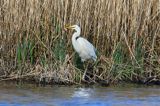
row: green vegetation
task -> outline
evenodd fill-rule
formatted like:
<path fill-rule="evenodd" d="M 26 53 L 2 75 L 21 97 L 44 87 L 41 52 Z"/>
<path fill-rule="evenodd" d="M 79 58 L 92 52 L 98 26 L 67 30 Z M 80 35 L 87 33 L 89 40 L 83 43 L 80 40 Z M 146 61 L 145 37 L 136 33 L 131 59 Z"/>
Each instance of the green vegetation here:
<path fill-rule="evenodd" d="M 14 0 L 10 1 L 2 0 L 1 4 L 1 18 L 0 22 L 1 26 L 0 35 L 0 81 L 9 80 L 23 80 L 47 83 L 56 83 L 60 84 L 66 83 L 81 84 L 81 81 L 84 70 L 83 64 L 77 54 L 74 52 L 71 41 L 71 36 L 73 32 L 64 31 L 64 24 L 75 24 L 79 23 L 82 29 L 82 35 L 90 41 L 96 47 L 98 54 L 98 59 L 96 63 L 93 63 L 87 67 L 89 73 L 87 74 L 92 82 L 105 83 L 116 83 L 120 81 L 138 82 L 147 84 L 150 83 L 160 83 L 160 10 L 159 6 L 160 2 L 159 0 L 89 0 L 45 0 L 36 1 L 32 0 L 24 0 L 18 1 Z"/>

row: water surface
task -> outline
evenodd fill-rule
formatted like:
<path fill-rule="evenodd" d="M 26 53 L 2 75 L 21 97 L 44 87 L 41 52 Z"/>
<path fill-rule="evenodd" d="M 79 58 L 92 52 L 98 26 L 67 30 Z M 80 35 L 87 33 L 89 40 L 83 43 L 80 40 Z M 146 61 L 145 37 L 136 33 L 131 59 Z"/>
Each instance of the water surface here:
<path fill-rule="evenodd" d="M 87 87 L 65 86 L 55 86 L 37 87 L 36 85 L 28 84 L 23 85 L 11 84 L 1 84 L 0 89 L 0 106 L 6 106 L 4 105 L 13 106 L 128 106 L 160 106 L 160 86 L 150 86 L 130 85 L 125 85 L 106 87 L 95 86 Z"/>

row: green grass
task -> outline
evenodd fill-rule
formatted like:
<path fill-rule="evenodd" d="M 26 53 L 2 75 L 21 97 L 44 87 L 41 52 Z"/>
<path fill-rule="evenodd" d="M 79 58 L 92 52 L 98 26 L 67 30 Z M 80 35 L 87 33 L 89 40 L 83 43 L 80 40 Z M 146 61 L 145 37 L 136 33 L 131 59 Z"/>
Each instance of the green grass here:
<path fill-rule="evenodd" d="M 17 46 L 16 52 L 17 56 L 16 55 L 17 58 L 18 66 L 22 66 L 20 65 L 23 64 L 27 61 L 30 61 L 31 64 L 35 63 L 34 62 L 34 43 L 30 42 L 32 41 L 26 41 L 24 39 L 22 43 L 19 42 Z"/>

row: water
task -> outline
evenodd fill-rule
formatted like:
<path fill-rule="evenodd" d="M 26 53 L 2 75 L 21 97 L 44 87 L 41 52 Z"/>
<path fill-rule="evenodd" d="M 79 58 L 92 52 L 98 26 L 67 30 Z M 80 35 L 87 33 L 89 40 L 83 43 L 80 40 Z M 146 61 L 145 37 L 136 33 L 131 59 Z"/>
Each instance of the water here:
<path fill-rule="evenodd" d="M 130 85 L 124 85 L 113 87 L 102 87 L 98 86 L 86 87 L 66 86 L 38 87 L 37 86 L 28 84 L 21 86 L 14 84 L 1 84 L 0 89 L 0 106 L 52 106 L 128 106 L 160 106 L 160 86 L 150 86 Z"/>

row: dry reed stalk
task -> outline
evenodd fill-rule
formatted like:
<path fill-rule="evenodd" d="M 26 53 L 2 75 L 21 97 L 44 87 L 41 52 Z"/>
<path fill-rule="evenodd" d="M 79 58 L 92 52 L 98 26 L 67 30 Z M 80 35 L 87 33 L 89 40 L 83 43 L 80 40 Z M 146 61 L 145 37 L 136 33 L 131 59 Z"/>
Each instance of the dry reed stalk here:
<path fill-rule="evenodd" d="M 29 70 L 26 64 L 30 64 L 31 56 L 34 61 L 33 64 L 29 65 L 31 69 L 38 64 L 45 69 L 45 67 L 49 66 L 45 72 L 49 75 L 48 71 L 55 77 L 63 76 L 66 66 L 70 60 L 70 68 L 68 75 L 70 76 L 67 80 L 74 82 L 75 78 L 80 71 L 74 66 L 72 53 L 73 51 L 71 44 L 71 36 L 72 32 L 65 32 L 63 28 L 65 24 L 75 24 L 79 23 L 82 28 L 82 36 L 86 38 L 95 45 L 100 55 L 102 55 L 109 60 L 109 63 L 100 58 L 97 68 L 93 70 L 97 72 L 94 74 L 102 79 L 117 80 L 123 78 L 120 76 L 127 76 L 125 72 L 115 74 L 123 64 L 130 65 L 134 68 L 132 69 L 127 69 L 131 71 L 126 78 L 132 76 L 130 79 L 138 79 L 138 75 L 140 71 L 136 70 L 141 68 L 142 77 L 146 79 L 154 74 L 158 80 L 160 80 L 159 68 L 158 61 L 159 63 L 160 47 L 159 49 L 160 41 L 160 0 L 97 0 L 44 0 L 40 1 L 36 0 L 1 0 L 0 3 L 1 16 L 0 25 L 0 53 L 1 51 L 0 59 L 2 64 L 0 69 L 4 75 L 9 76 L 11 73 L 15 75 L 20 72 L 24 77 L 25 72 L 18 71 L 18 61 L 22 62 L 20 66 L 24 69 Z M 34 46 L 31 49 L 28 42 L 32 42 Z M 68 55 L 72 57 L 64 62 L 65 59 Z M 116 65 L 118 65 L 118 69 L 115 69 Z M 57 55 L 54 51 L 58 51 Z M 79 75 L 78 78 L 82 79 Z M 134 65 L 136 61 L 137 65 Z M 58 70 L 60 73 L 57 74 Z"/>

